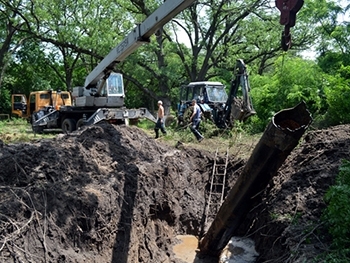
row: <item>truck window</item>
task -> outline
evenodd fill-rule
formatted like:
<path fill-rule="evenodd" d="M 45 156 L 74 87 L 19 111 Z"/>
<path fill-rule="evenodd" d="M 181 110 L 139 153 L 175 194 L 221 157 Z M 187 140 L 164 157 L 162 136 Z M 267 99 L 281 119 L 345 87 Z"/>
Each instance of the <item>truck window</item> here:
<path fill-rule="evenodd" d="M 40 94 L 40 100 L 46 99 L 50 99 L 50 95 L 47 93 L 42 93 L 44 94 Z"/>
<path fill-rule="evenodd" d="M 61 93 L 61 98 L 65 100 L 69 98 L 69 95 L 65 93 Z"/>
<path fill-rule="evenodd" d="M 207 89 L 207 93 L 209 101 L 214 102 L 221 102 L 223 103 L 227 101 L 228 96 L 223 86 L 208 86 Z"/>
<path fill-rule="evenodd" d="M 17 103 L 26 103 L 26 102 L 23 96 L 14 96 L 13 99 L 14 97 L 14 102 Z"/>
<path fill-rule="evenodd" d="M 120 74 L 111 74 L 107 80 L 107 85 L 108 95 L 116 95 L 121 96 L 119 95 L 124 95 L 123 82 L 122 75 Z"/>

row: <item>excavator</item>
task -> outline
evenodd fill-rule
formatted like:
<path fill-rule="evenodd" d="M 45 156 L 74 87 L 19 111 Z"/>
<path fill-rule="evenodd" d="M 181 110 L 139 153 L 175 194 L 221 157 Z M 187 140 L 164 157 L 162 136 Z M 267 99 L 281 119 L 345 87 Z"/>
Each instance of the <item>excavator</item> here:
<path fill-rule="evenodd" d="M 200 107 L 202 112 L 202 118 L 212 121 L 219 128 L 232 128 L 235 120 L 241 121 L 245 121 L 251 116 L 256 114 L 249 96 L 250 88 L 245 64 L 242 59 L 238 59 L 235 68 L 234 78 L 232 81 L 228 96 L 225 90 L 225 86 L 219 82 L 202 81 L 192 82 L 187 85 L 181 87 L 180 92 L 180 100 L 177 109 L 177 122 L 179 127 L 187 127 L 192 111 L 191 103 L 192 99 L 196 99 L 197 103 Z M 304 0 L 275 0 L 276 7 L 281 11 L 280 24 L 285 26 L 282 32 L 281 46 L 284 51 L 290 49 L 292 43 L 291 38 L 290 28 L 294 26 L 296 21 L 296 15 L 303 5 Z M 240 85 L 242 89 L 243 100 L 236 95 Z"/>
<path fill-rule="evenodd" d="M 178 103 L 177 120 L 180 127 L 186 127 L 189 121 L 189 117 L 192 115 L 193 109 L 191 105 L 191 100 L 196 99 L 197 103 L 201 109 L 203 119 L 212 121 L 218 128 L 233 128 L 235 120 L 243 122 L 256 113 L 253 107 L 252 101 L 249 95 L 250 88 L 245 62 L 241 59 L 237 59 L 234 71 L 234 76 L 231 82 L 231 86 L 228 95 L 226 92 L 225 85 L 220 82 L 204 81 L 191 82 L 187 85 L 181 87 L 180 94 L 180 102 Z M 237 96 L 239 87 L 241 86 L 243 98 Z"/>
<path fill-rule="evenodd" d="M 20 116 L 29 118 L 34 132 L 40 133 L 47 129 L 62 129 L 64 133 L 69 133 L 84 125 L 91 125 L 99 122 L 105 120 L 111 123 L 123 124 L 132 121 L 136 121 L 140 118 L 146 118 L 154 122 L 156 121 L 155 117 L 145 108 L 135 109 L 127 109 L 124 104 L 125 93 L 122 74 L 113 72 L 115 66 L 126 58 L 139 47 L 144 44 L 150 42 L 150 37 L 159 29 L 173 18 L 179 13 L 191 5 L 196 0 L 167 0 L 159 8 L 131 31 L 124 40 L 111 51 L 92 71 L 86 78 L 83 87 L 77 87 L 73 88 L 72 98 L 68 92 L 52 92 L 48 91 L 31 93 L 28 101 L 24 94 L 16 94 L 12 96 L 12 112 Z M 67 103 L 71 99 L 72 103 Z M 45 101 L 41 98 L 45 97 Z"/>

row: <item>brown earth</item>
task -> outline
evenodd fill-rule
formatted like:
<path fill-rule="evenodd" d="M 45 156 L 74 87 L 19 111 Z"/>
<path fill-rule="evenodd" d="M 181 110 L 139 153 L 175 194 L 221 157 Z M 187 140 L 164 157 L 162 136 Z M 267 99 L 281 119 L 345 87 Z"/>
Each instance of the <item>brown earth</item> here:
<path fill-rule="evenodd" d="M 85 128 L 70 135 L 60 135 L 53 139 L 42 140 L 32 143 L 4 145 L 0 142 L 0 262 L 154 262 L 183 262 L 174 255 L 173 246 L 179 242 L 175 235 L 187 235 L 202 236 L 204 231 L 205 209 L 209 186 L 209 179 L 214 159 L 215 144 L 212 152 L 183 145 L 177 148 L 153 139 L 143 131 L 135 127 L 101 124 Z M 327 250 L 329 245 L 329 238 L 319 218 L 324 207 L 323 196 L 328 187 L 333 183 L 342 159 L 350 159 L 350 126 L 344 125 L 324 130 L 308 131 L 298 146 L 287 159 L 261 198 L 261 203 L 250 212 L 237 234 L 252 238 L 260 255 L 257 262 L 304 262 Z M 232 187 L 246 161 L 235 154 L 229 156 L 227 190 Z M 217 262 L 217 259 L 206 259 L 206 262 Z M 232 148 L 230 152 L 239 152 Z"/>

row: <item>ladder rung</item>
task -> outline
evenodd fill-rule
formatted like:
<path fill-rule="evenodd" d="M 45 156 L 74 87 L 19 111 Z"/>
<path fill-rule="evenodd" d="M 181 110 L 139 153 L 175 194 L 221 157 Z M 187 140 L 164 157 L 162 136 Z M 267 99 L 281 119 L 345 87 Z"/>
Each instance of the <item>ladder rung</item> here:
<path fill-rule="evenodd" d="M 217 203 L 210 205 L 213 206 L 215 207 L 213 208 L 219 208 L 221 205 L 221 203 Z M 210 206 L 208 207 L 210 208 Z"/>
<path fill-rule="evenodd" d="M 221 203 L 215 203 L 211 204 L 211 206 L 215 206 L 215 208 L 217 208 L 221 206 Z M 210 209 L 210 206 L 209 207 Z"/>
<path fill-rule="evenodd" d="M 221 196 L 222 193 L 216 192 L 212 192 L 211 195 L 217 196 Z"/>
<path fill-rule="evenodd" d="M 223 202 L 223 200 L 222 200 L 225 188 L 225 183 L 227 170 L 228 156 L 228 148 L 226 152 L 226 157 L 224 161 L 226 163 L 222 163 L 222 159 L 218 158 L 218 150 L 217 148 L 215 155 L 215 159 L 211 176 L 211 182 L 209 194 L 209 200 L 207 204 L 206 214 L 207 214 L 205 225 L 207 222 L 208 215 L 212 216 L 216 216 L 218 211 L 221 206 Z M 213 198 L 214 200 L 211 199 Z"/>

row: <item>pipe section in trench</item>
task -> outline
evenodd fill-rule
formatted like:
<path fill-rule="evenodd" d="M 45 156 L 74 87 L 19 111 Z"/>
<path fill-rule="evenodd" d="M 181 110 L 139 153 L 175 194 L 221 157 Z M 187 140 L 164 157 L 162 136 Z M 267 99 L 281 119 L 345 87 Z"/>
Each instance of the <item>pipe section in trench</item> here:
<path fill-rule="evenodd" d="M 283 110 L 275 114 L 252 153 L 242 172 L 233 187 L 229 192 L 208 230 L 199 242 L 199 254 L 206 255 L 218 256 L 229 241 L 231 237 L 235 235 L 238 228 L 249 212 L 255 204 L 258 196 L 263 192 L 274 175 L 276 175 L 278 170 L 291 152 L 298 144 L 301 137 L 312 121 L 312 118 L 303 101 L 293 108 Z"/>

